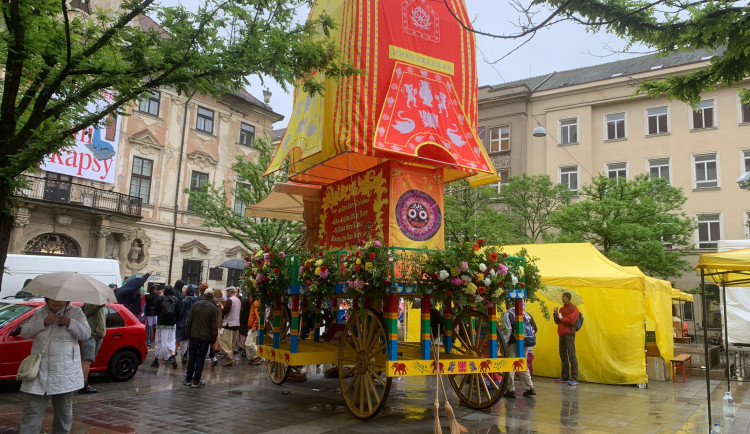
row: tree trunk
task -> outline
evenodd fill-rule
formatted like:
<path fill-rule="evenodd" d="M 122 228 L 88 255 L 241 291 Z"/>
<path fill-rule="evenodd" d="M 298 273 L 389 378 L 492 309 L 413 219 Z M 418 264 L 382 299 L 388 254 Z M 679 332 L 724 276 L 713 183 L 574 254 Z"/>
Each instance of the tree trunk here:
<path fill-rule="evenodd" d="M 6 210 L 0 210 L 0 288 L 2 288 L 2 282 L 4 275 L 4 264 L 5 264 L 9 246 L 10 238 L 13 222 L 13 217 L 11 213 L 11 208 Z M 1 193 L 0 197 L 2 197 Z"/>

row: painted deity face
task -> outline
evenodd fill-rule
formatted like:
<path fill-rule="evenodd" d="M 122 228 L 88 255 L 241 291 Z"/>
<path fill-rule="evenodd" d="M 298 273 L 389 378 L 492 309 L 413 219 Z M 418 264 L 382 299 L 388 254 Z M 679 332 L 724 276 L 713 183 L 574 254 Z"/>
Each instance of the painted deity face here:
<path fill-rule="evenodd" d="M 442 214 L 439 205 L 434 199 L 424 192 L 416 190 L 409 190 L 402 195 L 399 199 L 396 206 L 396 218 L 399 229 L 411 240 L 422 241 L 430 239 L 437 233 L 441 226 L 442 222 Z"/>
<path fill-rule="evenodd" d="M 424 228 L 428 224 L 430 220 L 430 213 L 428 209 L 418 202 L 414 202 L 409 205 L 407 211 L 407 222 L 411 225 L 416 228 Z"/>

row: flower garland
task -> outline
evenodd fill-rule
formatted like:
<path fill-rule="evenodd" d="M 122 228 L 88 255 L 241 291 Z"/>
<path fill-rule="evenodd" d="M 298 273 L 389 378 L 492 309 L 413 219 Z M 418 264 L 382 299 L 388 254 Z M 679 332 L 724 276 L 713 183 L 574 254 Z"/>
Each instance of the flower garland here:
<path fill-rule="evenodd" d="M 273 301 L 276 297 L 285 295 L 289 282 L 287 270 L 287 264 L 286 255 L 283 251 L 275 252 L 267 246 L 263 246 L 263 248 L 257 251 L 252 255 L 245 258 L 246 262 L 246 266 L 242 275 L 242 284 L 250 293 L 254 299 L 260 300 L 261 305 L 264 306 Z"/>
<path fill-rule="evenodd" d="M 387 247 L 378 240 L 367 243 L 353 252 L 348 253 L 340 258 L 341 264 L 341 278 L 346 284 L 348 289 L 347 293 L 354 297 L 359 296 L 369 297 L 371 299 L 381 299 L 385 293 L 385 288 L 391 286 L 392 275 L 397 254 L 392 249 Z"/>
<path fill-rule="evenodd" d="M 306 287 L 310 297 L 317 301 L 328 299 L 334 295 L 336 285 L 339 279 L 339 274 L 336 259 L 334 255 L 326 255 L 321 251 L 313 253 L 309 259 L 305 260 L 304 264 L 299 266 L 299 277 L 302 283 Z"/>
<path fill-rule="evenodd" d="M 523 250 L 518 254 L 526 260 L 525 265 L 516 257 L 510 257 L 495 246 L 484 246 L 484 241 L 480 239 L 475 244 L 463 243 L 451 243 L 443 250 L 434 251 L 424 257 L 421 264 L 422 278 L 418 285 L 420 292 L 425 293 L 432 288 L 433 300 L 444 303 L 451 300 L 455 314 L 467 308 L 488 308 L 497 307 L 503 311 L 509 291 L 526 289 L 526 298 L 532 301 L 536 300 L 536 290 L 540 287 L 541 282 L 535 261 Z"/>

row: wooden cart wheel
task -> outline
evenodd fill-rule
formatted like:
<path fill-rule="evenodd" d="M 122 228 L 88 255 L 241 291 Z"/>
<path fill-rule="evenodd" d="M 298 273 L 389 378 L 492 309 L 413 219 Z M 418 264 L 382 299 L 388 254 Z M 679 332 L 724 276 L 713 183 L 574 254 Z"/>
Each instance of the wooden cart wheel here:
<path fill-rule="evenodd" d="M 470 310 L 453 319 L 453 338 L 455 342 L 453 346 L 453 352 L 467 358 L 475 358 L 488 357 L 489 341 L 490 336 L 489 329 L 489 320 L 486 314 L 478 311 Z M 449 380 L 455 392 L 463 403 L 475 409 L 482 409 L 487 408 L 495 404 L 502 394 L 508 381 L 505 373 L 495 374 L 501 376 L 501 380 L 496 381 L 492 378 L 492 374 L 484 373 L 477 373 L 473 374 L 463 374 L 449 375 Z M 498 339 L 498 357 L 506 357 L 507 350 L 501 339 Z"/>
<path fill-rule="evenodd" d="M 346 324 L 340 344 L 338 355 L 338 366 L 341 391 L 348 408 L 353 415 L 361 419 L 365 419 L 375 416 L 383 407 L 387 398 L 392 382 L 392 378 L 388 377 L 384 371 L 387 358 L 387 336 L 384 323 L 379 314 L 372 309 L 366 308 L 353 312 Z"/>
<path fill-rule="evenodd" d="M 289 365 L 279 362 L 269 360 L 267 363 L 267 368 L 271 381 L 277 385 L 281 385 L 286 381 L 291 369 Z M 290 310 L 286 305 L 282 305 L 280 327 L 280 343 L 283 344 L 291 341 L 290 333 L 291 323 L 290 319 L 291 315 Z M 264 333 L 265 333 L 264 342 L 267 345 L 271 345 L 273 341 L 273 317 L 266 319 Z"/>

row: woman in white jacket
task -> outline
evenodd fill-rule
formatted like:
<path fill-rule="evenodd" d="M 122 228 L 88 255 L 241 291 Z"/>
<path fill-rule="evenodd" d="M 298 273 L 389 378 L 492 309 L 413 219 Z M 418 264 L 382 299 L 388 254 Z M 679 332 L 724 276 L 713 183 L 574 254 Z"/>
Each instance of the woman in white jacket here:
<path fill-rule="evenodd" d="M 37 378 L 22 383 L 21 391 L 26 393 L 26 401 L 20 425 L 20 433 L 39 433 L 42 425 L 48 394 L 52 399 L 54 413 L 53 426 L 53 433 L 68 433 L 72 425 L 73 392 L 81 389 L 84 385 L 78 341 L 87 339 L 92 332 L 81 309 L 71 305 L 67 302 L 45 299 L 46 305 L 38 308 L 27 323 L 23 325 L 21 336 L 26 339 L 34 338 L 31 353 L 35 354 L 43 351 L 46 344 L 50 341 L 46 351 L 42 357 Z"/>

